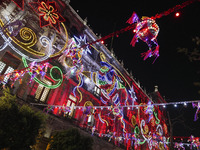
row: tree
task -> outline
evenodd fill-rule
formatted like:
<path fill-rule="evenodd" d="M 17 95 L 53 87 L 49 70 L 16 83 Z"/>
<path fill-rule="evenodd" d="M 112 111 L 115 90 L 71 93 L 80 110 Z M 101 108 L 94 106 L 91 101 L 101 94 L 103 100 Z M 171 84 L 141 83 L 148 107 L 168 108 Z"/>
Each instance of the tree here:
<path fill-rule="evenodd" d="M 12 150 L 20 149 L 21 150 L 26 150 L 30 149 L 30 146 L 35 144 L 36 142 L 36 138 L 38 135 L 41 128 L 42 128 L 45 121 L 45 116 L 42 114 L 38 112 L 33 111 L 30 107 L 26 105 L 18 106 L 16 102 L 16 96 L 11 95 L 10 92 L 9 88 L 8 88 L 3 91 L 4 95 L 0 97 L 0 149 L 6 148 Z"/>
<path fill-rule="evenodd" d="M 92 150 L 93 140 L 91 137 L 87 137 L 87 136 L 80 135 L 80 131 L 79 133 L 78 129 L 73 128 L 66 130 L 58 132 L 57 132 L 52 136 L 51 141 L 49 145 L 49 149 L 47 150 L 79 150 L 77 149 L 86 150 Z"/>
<path fill-rule="evenodd" d="M 193 43 L 194 41 L 194 47 L 190 48 L 178 48 L 178 52 L 180 53 L 184 53 L 188 58 L 190 62 L 193 62 L 193 66 L 196 66 L 197 70 L 197 73 L 200 74 L 199 65 L 200 65 L 199 61 L 200 63 L 200 37 L 194 37 L 195 38 L 192 38 Z M 194 81 L 194 85 L 200 87 L 200 81 L 196 81 L 195 83 Z M 200 90 L 198 92 L 200 95 Z"/>

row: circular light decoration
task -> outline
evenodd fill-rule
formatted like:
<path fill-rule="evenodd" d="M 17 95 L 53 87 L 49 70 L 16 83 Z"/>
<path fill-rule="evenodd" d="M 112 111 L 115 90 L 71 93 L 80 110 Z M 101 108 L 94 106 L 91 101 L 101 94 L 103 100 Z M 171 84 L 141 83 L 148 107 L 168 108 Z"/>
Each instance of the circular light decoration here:
<path fill-rule="evenodd" d="M 114 107 L 113 110 L 112 110 L 114 115 L 118 115 L 120 113 L 120 109 L 118 107 Z"/>
<path fill-rule="evenodd" d="M 84 104 L 85 107 L 90 107 L 90 111 L 88 115 L 92 114 L 93 112 L 93 103 L 90 101 L 86 101 Z"/>

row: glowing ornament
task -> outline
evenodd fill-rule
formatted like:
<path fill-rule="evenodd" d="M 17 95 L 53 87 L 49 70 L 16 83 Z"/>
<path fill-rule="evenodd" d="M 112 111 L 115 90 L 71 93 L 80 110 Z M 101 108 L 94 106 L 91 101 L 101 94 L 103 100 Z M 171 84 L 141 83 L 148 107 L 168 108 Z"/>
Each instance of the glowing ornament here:
<path fill-rule="evenodd" d="M 159 57 L 159 46 L 156 39 L 157 36 L 159 31 L 159 28 L 154 19 L 147 17 L 142 17 L 141 20 L 139 18 L 135 12 L 134 12 L 127 22 L 127 23 L 132 24 L 134 24 L 135 22 L 136 26 L 135 29 L 133 31 L 135 34 L 130 44 L 133 46 L 135 46 L 135 45 L 138 40 L 139 39 L 146 43 L 148 45 L 149 49 L 147 52 L 141 54 L 145 61 L 148 57 L 154 56 L 157 58 L 154 61 Z M 153 46 L 155 45 L 156 47 Z"/>
<path fill-rule="evenodd" d="M 55 1 L 51 2 L 48 1 L 50 0 L 38 0 L 38 2 L 30 2 L 29 5 L 39 14 L 40 22 L 40 26 L 43 27 L 51 25 L 59 32 L 60 32 L 60 22 L 64 22 L 65 20 L 59 13 L 57 7 L 56 8 L 56 3 Z"/>
<path fill-rule="evenodd" d="M 180 15 L 180 13 L 178 12 L 174 14 L 176 15 L 174 16 L 179 17 Z"/>

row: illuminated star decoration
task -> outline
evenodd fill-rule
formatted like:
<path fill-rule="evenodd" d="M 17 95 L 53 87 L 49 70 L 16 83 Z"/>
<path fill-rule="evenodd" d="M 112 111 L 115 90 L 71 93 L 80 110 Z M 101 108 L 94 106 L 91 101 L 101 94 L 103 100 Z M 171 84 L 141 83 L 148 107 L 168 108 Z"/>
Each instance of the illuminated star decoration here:
<path fill-rule="evenodd" d="M 78 43 L 76 43 L 77 44 L 77 48 L 81 48 L 82 46 L 85 46 L 84 51 L 85 54 L 90 53 L 91 54 L 91 51 L 90 52 L 89 45 L 87 45 L 87 41 L 86 41 L 86 35 L 84 35 L 83 37 L 80 36 L 79 38 L 75 36 L 74 36 L 75 39 Z M 86 45 L 87 45 L 87 46 Z"/>
<path fill-rule="evenodd" d="M 59 13 L 57 9 L 55 1 L 51 2 L 50 2 L 47 0 L 38 0 L 38 2 L 30 2 L 29 5 L 39 14 L 40 22 L 40 26 L 43 27 L 51 25 L 59 32 L 60 32 L 60 22 L 64 22 L 65 20 Z"/>
<path fill-rule="evenodd" d="M 24 8 L 24 0 L 12 0 L 22 11 Z"/>

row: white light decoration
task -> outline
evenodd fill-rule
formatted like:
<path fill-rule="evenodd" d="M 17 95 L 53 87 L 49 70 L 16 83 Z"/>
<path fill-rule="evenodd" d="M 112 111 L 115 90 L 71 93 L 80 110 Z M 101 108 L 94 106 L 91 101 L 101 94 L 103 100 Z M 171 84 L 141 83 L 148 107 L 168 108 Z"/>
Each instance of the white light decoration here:
<path fill-rule="evenodd" d="M 86 39 L 86 35 L 85 34 L 82 38 L 81 35 L 79 38 L 75 36 L 74 35 L 75 40 L 79 43 L 76 43 L 78 48 L 80 48 L 84 46 L 85 48 L 84 47 L 84 52 L 85 54 L 90 53 L 91 55 L 91 52 L 89 48 L 89 44 L 88 46 Z"/>
<path fill-rule="evenodd" d="M 18 54 L 23 57 L 24 57 L 28 60 L 31 61 L 40 62 L 45 60 L 48 59 L 51 54 L 52 50 L 52 44 L 51 40 L 47 37 L 46 36 L 42 36 L 40 39 L 41 44 L 46 47 L 47 47 L 48 44 L 49 46 L 49 50 L 47 52 L 46 56 L 43 57 L 38 59 L 32 58 L 26 55 L 19 50 L 14 46 L 13 45 L 11 42 L 12 42 L 12 40 L 9 36 L 8 39 L 4 34 L 2 30 L 0 30 L 0 34 L 4 41 L 4 42 L 0 47 L 0 51 L 4 50 L 7 46 L 8 46 Z"/>

